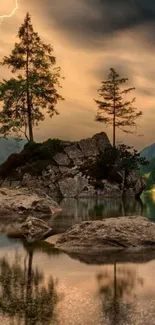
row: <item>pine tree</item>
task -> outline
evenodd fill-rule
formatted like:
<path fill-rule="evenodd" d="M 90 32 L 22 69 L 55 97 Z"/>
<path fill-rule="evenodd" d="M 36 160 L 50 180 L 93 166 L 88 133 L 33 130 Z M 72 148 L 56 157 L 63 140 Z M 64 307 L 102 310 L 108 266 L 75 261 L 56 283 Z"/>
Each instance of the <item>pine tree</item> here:
<path fill-rule="evenodd" d="M 64 98 L 58 94 L 57 87 L 60 87 L 59 81 L 60 75 L 60 68 L 55 68 L 56 59 L 53 55 L 53 48 L 49 45 L 44 44 L 38 35 L 34 30 L 31 21 L 31 17 L 29 13 L 27 13 L 24 22 L 19 29 L 18 35 L 19 43 L 15 43 L 15 46 L 10 55 L 3 58 L 2 65 L 11 68 L 12 73 L 16 74 L 16 78 L 12 78 L 8 80 L 3 79 L 3 82 L 0 83 L 0 101 L 3 102 L 3 107 L 0 116 L 0 121 L 2 125 L 0 133 L 6 135 L 12 132 L 23 132 L 29 141 L 34 141 L 33 131 L 33 127 L 43 120 L 45 116 L 44 112 L 45 108 L 50 117 L 58 113 L 55 107 L 58 101 Z M 27 136 L 27 129 L 28 128 L 29 133 Z M 17 76 L 17 72 L 21 73 Z"/>
<path fill-rule="evenodd" d="M 113 148 L 116 144 L 116 127 L 127 133 L 134 133 L 131 131 L 131 127 L 137 127 L 136 121 L 139 116 L 143 115 L 141 111 L 137 112 L 137 108 L 133 106 L 135 99 L 134 97 L 131 101 L 126 100 L 126 95 L 131 91 L 136 88 L 121 89 L 121 86 L 125 84 L 128 80 L 128 78 L 121 78 L 115 69 L 111 68 L 107 80 L 102 82 L 102 86 L 98 91 L 100 96 L 104 100 L 95 100 L 98 106 L 98 110 L 95 119 L 97 121 L 105 123 L 107 125 L 112 125 L 113 129 Z"/>

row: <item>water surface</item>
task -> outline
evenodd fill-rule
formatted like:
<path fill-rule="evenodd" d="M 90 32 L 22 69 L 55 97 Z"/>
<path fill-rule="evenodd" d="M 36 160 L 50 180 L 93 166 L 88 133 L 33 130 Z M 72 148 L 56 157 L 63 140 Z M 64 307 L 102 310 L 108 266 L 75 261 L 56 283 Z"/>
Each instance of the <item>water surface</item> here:
<path fill-rule="evenodd" d="M 34 245 L 28 245 L 24 242 L 17 240 L 8 239 L 5 235 L 0 235 L 0 324 L 7 325 L 119 325 L 155 325 L 155 257 L 139 258 L 132 263 L 128 261 L 119 264 L 117 258 L 112 262 L 108 261 L 102 265 L 84 263 L 55 249 L 49 242 L 41 242 Z M 142 200 L 138 201 L 130 199 L 122 201 L 120 200 L 103 200 L 79 199 L 81 200 L 67 199 L 60 202 L 63 211 L 51 221 L 56 233 L 64 232 L 70 226 L 85 220 L 94 220 L 125 215 L 143 215 L 155 222 L 155 199 L 154 192 L 143 194 Z"/>
<path fill-rule="evenodd" d="M 116 199 L 109 199 L 111 198 L 103 199 L 99 198 L 93 199 L 88 199 L 84 198 L 78 199 L 63 199 L 62 201 L 58 201 L 63 211 L 53 219 L 51 224 L 56 233 L 61 233 L 67 230 L 71 226 L 75 224 L 83 221 L 92 220 L 101 220 L 104 218 L 116 217 L 121 216 L 134 216 L 138 215 L 145 216 L 151 220 L 151 221 L 155 221 L 155 192 L 153 191 L 151 192 L 147 192 L 142 195 L 141 199 L 137 200 L 131 198 L 127 198 L 123 200 L 118 198 Z"/>
<path fill-rule="evenodd" d="M 19 241 L 10 241 L 5 237 L 6 246 L 0 246 L 0 323 L 4 325 L 16 325 L 20 324 L 33 325 L 108 325 L 112 324 L 123 325 L 154 325 L 155 323 L 155 260 L 140 264 L 134 263 L 113 264 L 99 265 L 89 265 L 73 259 L 67 255 L 56 250 L 48 243 L 39 243 L 34 246 L 29 246 Z"/>

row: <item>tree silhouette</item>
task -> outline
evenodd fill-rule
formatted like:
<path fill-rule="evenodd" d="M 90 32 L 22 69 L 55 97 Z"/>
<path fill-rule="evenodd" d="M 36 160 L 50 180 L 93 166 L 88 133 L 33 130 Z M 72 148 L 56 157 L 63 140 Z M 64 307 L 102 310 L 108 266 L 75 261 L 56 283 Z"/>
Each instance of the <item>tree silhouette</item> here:
<path fill-rule="evenodd" d="M 60 68 L 53 68 L 56 63 L 56 59 L 53 55 L 53 48 L 49 45 L 44 44 L 38 35 L 34 30 L 31 21 L 31 17 L 29 13 L 27 13 L 24 22 L 19 29 L 18 35 L 19 43 L 15 43 L 15 46 L 9 57 L 5 56 L 1 64 L 9 67 L 13 73 L 21 72 L 16 78 L 12 78 L 8 80 L 4 80 L 0 84 L 0 99 L 3 103 L 3 108 L 0 114 L 0 121 L 2 125 L 0 132 L 6 135 L 12 132 L 18 133 L 19 131 L 24 133 L 27 140 L 34 141 L 33 130 L 33 126 L 38 125 L 40 121 L 44 120 L 44 115 L 43 111 L 45 108 L 50 117 L 58 113 L 55 107 L 58 101 L 63 99 L 61 95 L 58 94 L 57 90 L 57 86 L 60 86 L 59 82 L 60 74 Z M 27 129 L 28 127 L 29 135 L 27 135 Z"/>
<path fill-rule="evenodd" d="M 136 109 L 133 105 L 135 101 L 135 97 L 130 101 L 125 99 L 125 96 L 136 88 L 121 89 L 121 86 L 127 82 L 129 78 L 121 78 L 115 69 L 111 68 L 108 77 L 107 81 L 102 81 L 102 86 L 98 91 L 100 96 L 104 100 L 95 100 L 98 107 L 98 111 L 95 120 L 101 122 L 105 123 L 107 125 L 112 125 L 113 129 L 113 148 L 116 144 L 116 128 L 119 128 L 125 132 L 131 133 L 131 127 L 136 127 L 136 119 L 142 115 L 141 111 L 137 112 Z"/>

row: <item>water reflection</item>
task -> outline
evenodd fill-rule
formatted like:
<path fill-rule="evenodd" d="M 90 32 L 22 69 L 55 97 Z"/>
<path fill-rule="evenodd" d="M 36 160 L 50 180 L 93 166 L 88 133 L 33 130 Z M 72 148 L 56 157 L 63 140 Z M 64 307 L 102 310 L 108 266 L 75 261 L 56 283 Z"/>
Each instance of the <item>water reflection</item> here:
<path fill-rule="evenodd" d="M 113 272 L 106 269 L 96 275 L 102 307 L 102 316 L 105 320 L 107 324 L 112 325 L 116 325 L 132 324 L 133 320 L 134 311 L 136 303 L 136 293 L 135 289 L 139 286 L 143 286 L 144 281 L 142 277 L 138 277 L 136 273 L 135 268 L 124 266 L 118 266 L 118 269 L 116 263 L 114 263 L 114 267 Z"/>
<path fill-rule="evenodd" d="M 27 256 L 23 259 L 19 254 L 15 254 L 13 263 L 10 263 L 6 257 L 2 257 L 0 260 L 0 315 L 4 318 L 4 322 L 8 324 L 7 320 L 12 324 L 37 325 L 45 325 L 50 324 L 52 319 L 52 324 L 57 325 L 58 323 L 54 311 L 56 305 L 58 301 L 58 297 L 56 291 L 56 285 L 51 275 L 47 281 L 45 281 L 44 273 L 37 268 L 33 268 L 33 250 L 28 249 Z"/>
<path fill-rule="evenodd" d="M 83 221 L 101 219 L 109 217 L 115 217 L 129 215 L 145 215 L 146 208 L 144 203 L 140 200 L 136 200 L 131 198 L 122 200 L 118 198 L 116 199 L 102 199 L 98 198 L 94 199 L 95 198 L 85 199 L 70 199 L 66 198 L 68 199 L 63 199 L 60 203 L 62 210 L 56 217 L 52 220 L 51 225 L 55 232 L 58 233 L 66 231 L 68 228 L 74 224 L 79 223 Z"/>
<path fill-rule="evenodd" d="M 154 279 L 155 269 L 155 259 L 148 263 L 142 258 L 141 263 L 139 258 L 133 263 L 125 262 L 120 262 L 119 257 L 115 255 L 115 260 L 100 264 L 88 265 L 71 258 L 67 255 L 63 253 L 59 253 L 48 243 L 42 242 L 27 246 L 25 242 L 15 241 L 10 241 L 10 248 L 7 241 L 5 246 L 0 247 L 0 324 L 7 325 L 96 325 L 155 325 L 155 310 L 154 306 L 155 296 L 155 283 Z"/>

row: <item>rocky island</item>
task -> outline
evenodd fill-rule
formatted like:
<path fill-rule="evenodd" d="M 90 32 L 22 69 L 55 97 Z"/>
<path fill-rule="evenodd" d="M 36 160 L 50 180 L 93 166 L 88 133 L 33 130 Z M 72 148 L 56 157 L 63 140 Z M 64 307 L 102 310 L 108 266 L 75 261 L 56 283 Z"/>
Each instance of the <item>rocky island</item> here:
<path fill-rule="evenodd" d="M 133 170 L 126 175 L 123 170 L 112 170 L 112 176 L 110 179 L 106 173 L 98 183 L 98 181 L 95 174 L 92 174 L 92 170 L 101 155 L 104 157 L 105 151 L 106 149 L 112 147 L 105 131 L 100 133 L 96 134 L 91 138 L 84 139 L 75 142 L 50 139 L 43 143 L 30 143 L 25 146 L 21 153 L 13 154 L 0 166 L 0 185 L 3 187 L 10 187 L 14 188 L 19 187 L 25 187 L 36 193 L 44 193 L 53 198 L 59 197 L 64 198 L 71 197 L 71 198 L 94 197 L 121 197 L 126 196 L 139 197 L 145 188 L 145 183 L 143 179 L 137 175 L 136 171 Z"/>

